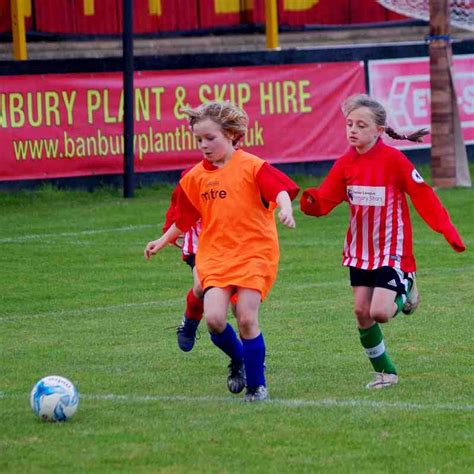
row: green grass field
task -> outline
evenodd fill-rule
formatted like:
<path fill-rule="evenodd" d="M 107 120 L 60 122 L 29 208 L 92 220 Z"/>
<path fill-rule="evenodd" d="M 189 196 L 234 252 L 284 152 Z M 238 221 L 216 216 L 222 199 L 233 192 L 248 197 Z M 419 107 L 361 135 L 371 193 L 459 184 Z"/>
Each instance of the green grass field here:
<path fill-rule="evenodd" d="M 278 281 L 261 309 L 261 323 L 267 343 L 267 374 L 271 403 L 245 405 L 225 388 L 227 358 L 212 345 L 203 327 L 195 349 L 186 355 L 177 348 L 174 328 L 180 321 L 186 292 L 191 284 L 191 274 L 176 248 L 169 247 L 149 263 L 142 257 L 144 245 L 159 234 L 172 187 L 162 185 L 137 191 L 136 199 L 122 200 L 120 190 L 100 190 L 93 193 L 47 189 L 33 192 L 0 194 L 0 304 L 0 473 L 55 472 L 271 473 L 300 472 L 443 473 L 474 472 L 473 439 L 472 303 L 474 295 L 474 191 L 458 189 L 438 192 L 470 249 L 463 254 L 455 254 L 441 236 L 432 232 L 417 215 L 413 217 L 421 305 L 412 317 L 400 317 L 383 327 L 388 349 L 398 367 L 401 379 L 397 387 L 375 392 L 364 389 L 372 374 L 360 343 L 352 314 L 352 299 L 346 270 L 339 265 L 348 216 L 346 206 L 340 206 L 328 218 L 309 218 L 296 211 L 297 230 L 279 228 L 282 254 Z M 39 421 L 29 408 L 29 392 L 37 379 L 55 373 L 72 379 L 82 395 L 77 415 L 68 423 L 54 424 Z M 313 178 L 300 178 L 302 187 L 315 183 Z"/>

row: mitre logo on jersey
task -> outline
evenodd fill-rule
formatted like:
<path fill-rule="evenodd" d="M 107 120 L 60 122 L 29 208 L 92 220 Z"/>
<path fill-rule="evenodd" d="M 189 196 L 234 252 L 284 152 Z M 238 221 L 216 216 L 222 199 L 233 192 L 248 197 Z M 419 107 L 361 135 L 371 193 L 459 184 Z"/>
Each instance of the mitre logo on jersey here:
<path fill-rule="evenodd" d="M 202 193 L 201 194 L 201 199 L 205 201 L 212 201 L 218 199 L 225 199 L 227 196 L 227 191 L 223 190 L 215 189 L 211 189 Z"/>
<path fill-rule="evenodd" d="M 354 205 L 371 206 L 385 206 L 385 186 L 365 186 L 351 185 L 347 187 L 346 191 L 350 203 Z"/>

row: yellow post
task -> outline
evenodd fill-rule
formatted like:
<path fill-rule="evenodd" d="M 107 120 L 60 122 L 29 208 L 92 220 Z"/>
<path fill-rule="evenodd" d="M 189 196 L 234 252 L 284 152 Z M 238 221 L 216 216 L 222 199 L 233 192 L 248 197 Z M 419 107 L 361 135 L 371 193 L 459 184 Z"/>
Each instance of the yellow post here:
<path fill-rule="evenodd" d="M 30 17 L 32 13 L 31 0 L 23 0 L 24 6 L 24 12 L 23 12 L 25 17 Z"/>
<path fill-rule="evenodd" d="M 269 49 L 279 49 L 278 28 L 278 21 L 277 0 L 265 0 L 265 13 L 266 35 L 266 47 Z"/>
<path fill-rule="evenodd" d="M 95 14 L 95 4 L 94 0 L 83 0 L 83 4 L 84 14 L 86 16 L 94 16 Z"/>
<path fill-rule="evenodd" d="M 13 44 L 13 57 L 17 60 L 26 60 L 27 58 L 26 40 L 25 21 L 25 13 L 29 11 L 31 15 L 31 5 L 30 0 L 11 0 L 11 20 Z"/>
<path fill-rule="evenodd" d="M 286 11 L 304 11 L 308 10 L 314 6 L 319 3 L 319 0 L 284 0 L 283 3 L 283 9 Z"/>
<path fill-rule="evenodd" d="M 218 14 L 237 13 L 244 11 L 253 10 L 254 8 L 254 0 L 214 0 L 214 13 Z"/>
<path fill-rule="evenodd" d="M 162 11 L 161 0 L 149 0 L 148 3 L 149 14 L 152 15 L 162 16 Z"/>

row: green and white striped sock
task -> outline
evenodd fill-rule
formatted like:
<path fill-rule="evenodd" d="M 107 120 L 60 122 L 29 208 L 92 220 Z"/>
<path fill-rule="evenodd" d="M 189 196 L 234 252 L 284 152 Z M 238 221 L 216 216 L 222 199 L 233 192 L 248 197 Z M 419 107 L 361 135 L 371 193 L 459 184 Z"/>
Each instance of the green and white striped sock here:
<path fill-rule="evenodd" d="M 385 349 L 383 334 L 378 323 L 376 323 L 368 329 L 359 329 L 360 337 L 362 345 L 364 348 L 375 371 L 393 374 L 397 374 L 397 370 L 390 357 L 387 353 Z"/>

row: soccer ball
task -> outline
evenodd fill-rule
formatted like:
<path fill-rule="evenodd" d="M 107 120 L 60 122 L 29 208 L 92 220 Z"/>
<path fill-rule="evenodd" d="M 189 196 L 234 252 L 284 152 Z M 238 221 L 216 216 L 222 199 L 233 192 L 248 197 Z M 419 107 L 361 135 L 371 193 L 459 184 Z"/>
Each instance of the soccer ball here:
<path fill-rule="evenodd" d="M 43 378 L 36 383 L 31 392 L 30 397 L 30 404 L 34 413 L 43 420 L 48 421 L 66 421 L 74 415 L 77 409 L 79 401 L 79 394 L 74 385 L 67 379 L 61 376 L 52 375 Z"/>

